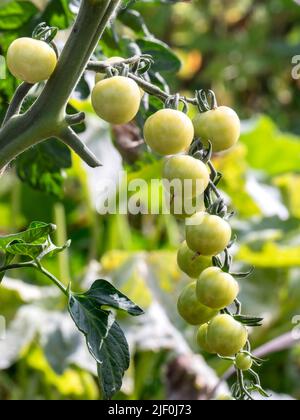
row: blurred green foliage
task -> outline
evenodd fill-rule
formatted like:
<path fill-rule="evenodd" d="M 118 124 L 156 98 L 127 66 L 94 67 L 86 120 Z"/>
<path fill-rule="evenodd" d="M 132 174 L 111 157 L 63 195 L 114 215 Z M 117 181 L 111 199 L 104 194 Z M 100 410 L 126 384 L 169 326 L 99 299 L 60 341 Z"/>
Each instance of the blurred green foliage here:
<path fill-rule="evenodd" d="M 240 283 L 245 311 L 265 318 L 264 326 L 252 332 L 254 348 L 292 329 L 292 318 L 300 313 L 300 173 L 299 82 L 291 80 L 292 56 L 296 54 L 300 40 L 299 25 L 300 7 L 288 0 L 271 0 L 267 2 L 244 0 L 200 0 L 160 6 L 157 2 L 139 2 L 136 6 L 155 35 L 170 45 L 182 60 L 183 65 L 179 74 L 164 73 L 173 91 L 191 92 L 200 87 L 214 88 L 220 103 L 233 106 L 245 120 L 241 141 L 231 152 L 215 157 L 215 165 L 224 175 L 221 187 L 236 213 L 233 223 L 239 240 L 236 250 L 238 271 L 254 264 L 256 269 L 253 275 Z M 132 362 L 119 397 L 132 399 L 163 398 L 169 395 L 166 373 L 171 357 L 187 344 L 197 353 L 193 332 L 176 314 L 176 301 L 179 291 L 188 280 L 176 267 L 176 250 L 183 237 L 183 226 L 170 216 L 139 215 L 135 216 L 118 215 L 100 216 L 95 209 L 96 193 L 102 178 L 112 175 L 107 166 L 115 173 L 124 166 L 130 179 L 142 178 L 149 182 L 160 175 L 161 162 L 142 151 L 133 166 L 123 162 L 111 139 L 109 129 L 94 118 L 86 100 L 72 100 L 74 108 L 89 111 L 87 125 L 94 127 L 87 140 L 104 164 L 104 168 L 90 172 L 74 155 L 72 169 L 62 163 L 58 173 L 65 179 L 63 197 L 38 190 L 20 181 L 12 170 L 0 179 L 0 233 L 6 234 L 20 230 L 34 220 L 57 223 L 59 232 L 67 232 L 60 240 L 73 239 L 69 253 L 47 262 L 46 267 L 63 279 L 67 263 L 74 286 L 79 290 L 88 285 L 91 276 L 99 272 L 149 313 L 144 319 L 135 322 L 124 316 L 120 319 L 128 337 L 132 352 Z M 10 273 L 10 279 L 2 284 L 0 292 L 0 311 L 9 321 L 9 337 L 16 345 L 9 353 L 4 342 L 0 343 L 0 399 L 40 398 L 45 399 L 97 399 L 99 393 L 87 355 L 78 354 L 83 346 L 70 331 L 63 311 L 65 303 L 39 274 L 29 271 Z M 300 398 L 300 349 L 296 346 L 292 349 L 271 356 L 261 370 L 262 384 L 266 389 Z M 30 33 L 33 23 L 47 18 L 53 26 L 68 27 L 70 18 L 61 7 L 65 2 L 51 1 L 46 9 L 37 10 L 30 2 L 22 2 L 24 8 L 9 21 L 0 14 L 0 45 L 3 53 L 11 39 L 18 35 Z M 10 77 L 0 83 L 0 116 L 4 112 L 16 82 Z M 229 365 L 210 356 L 206 362 L 221 375 Z M 101 47 L 106 55 L 113 55 L 116 47 L 107 43 Z M 45 320 L 53 319 L 44 333 L 37 319 Z M 133 35 L 132 28 L 119 27 L 120 31 Z"/>

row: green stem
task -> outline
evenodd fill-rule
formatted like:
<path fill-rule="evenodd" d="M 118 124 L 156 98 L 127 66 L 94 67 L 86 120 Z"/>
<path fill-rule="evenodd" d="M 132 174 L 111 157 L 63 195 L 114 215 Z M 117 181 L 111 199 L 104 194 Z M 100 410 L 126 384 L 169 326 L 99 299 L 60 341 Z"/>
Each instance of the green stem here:
<path fill-rule="evenodd" d="M 0 273 L 3 272 L 9 271 L 15 269 L 32 268 L 36 269 L 46 276 L 68 297 L 69 295 L 68 289 L 53 275 L 49 272 L 43 267 L 41 266 L 40 262 L 36 261 L 37 262 L 30 261 L 30 262 L 11 264 L 0 268 Z"/>
<path fill-rule="evenodd" d="M 97 167 L 102 166 L 100 162 L 96 157 L 87 147 L 70 127 L 68 127 L 63 130 L 60 134 L 60 140 L 63 142 L 75 151 L 90 167 Z"/>
<path fill-rule="evenodd" d="M 2 126 L 4 126 L 9 120 L 12 116 L 19 113 L 24 99 L 29 92 L 33 85 L 25 82 L 18 86 L 18 87 L 10 104 L 4 119 L 3 122 Z"/>
<path fill-rule="evenodd" d="M 10 264 L 6 266 L 0 267 L 0 273 L 16 269 L 27 268 L 36 268 L 35 263 L 31 261 L 31 262 L 20 263 Z"/>
<path fill-rule="evenodd" d="M 62 203 L 56 203 L 54 207 L 55 223 L 57 227 L 56 234 L 57 242 L 58 246 L 63 246 L 68 241 L 67 233 L 66 216 L 64 206 Z M 64 284 L 70 284 L 71 281 L 70 268 L 69 252 L 67 248 L 64 251 L 58 254 L 59 268 L 60 278 L 64 279 Z"/>
<path fill-rule="evenodd" d="M 151 95 L 155 96 L 163 102 L 175 96 L 167 93 L 155 85 L 143 79 L 137 75 L 133 73 L 129 72 L 128 77 L 135 81 L 145 92 Z M 87 69 L 93 71 L 102 73 L 107 68 L 107 64 L 105 62 L 90 61 L 87 66 Z M 116 67 L 123 63 L 127 63 L 131 64 L 137 56 L 135 56 L 130 59 L 118 62 L 111 65 L 111 67 Z M 184 100 L 189 103 L 194 105 L 198 104 L 195 98 L 186 98 L 180 96 L 180 100 Z"/>
<path fill-rule="evenodd" d="M 43 267 L 42 266 L 39 262 L 37 262 L 35 268 L 36 268 L 53 282 L 65 295 L 66 296 L 68 297 L 69 295 L 68 289 L 53 275 Z"/>

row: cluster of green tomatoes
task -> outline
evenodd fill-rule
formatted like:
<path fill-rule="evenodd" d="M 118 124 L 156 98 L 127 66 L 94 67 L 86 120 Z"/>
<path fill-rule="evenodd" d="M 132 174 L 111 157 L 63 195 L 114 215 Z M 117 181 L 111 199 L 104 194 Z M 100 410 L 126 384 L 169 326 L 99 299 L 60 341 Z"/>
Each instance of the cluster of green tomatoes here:
<path fill-rule="evenodd" d="M 213 266 L 213 257 L 222 253 L 230 244 L 232 233 L 229 223 L 218 215 L 209 213 L 202 204 L 192 215 L 184 212 L 176 216 L 186 220 L 185 239 L 178 252 L 178 265 L 193 281 L 185 287 L 178 299 L 178 312 L 189 323 L 198 327 L 197 342 L 204 351 L 226 357 L 235 356 L 235 364 L 239 370 L 249 370 L 252 365 L 252 358 L 243 350 L 248 340 L 247 328 L 224 310 L 234 302 L 239 292 L 238 283 L 232 275 L 221 268 Z M 163 178 L 169 180 L 192 181 L 192 187 L 188 192 L 183 189 L 181 193 L 185 200 L 193 200 L 196 195 L 203 194 L 210 184 L 210 169 L 204 162 L 188 154 L 189 149 L 195 138 L 200 138 L 203 144 L 211 143 L 213 152 L 219 152 L 229 149 L 238 141 L 240 133 L 240 122 L 236 113 L 228 107 L 220 106 L 198 113 L 193 121 L 181 110 L 170 108 L 161 109 L 148 118 L 144 127 L 144 138 L 149 147 L 158 154 L 166 157 L 163 172 Z M 120 75 L 113 75 L 109 77 L 99 73 L 96 77 L 96 82 L 92 92 L 92 104 L 97 116 L 112 124 L 125 124 L 134 119 L 138 112 L 144 92 L 133 79 Z M 8 50 L 7 63 L 12 74 L 17 78 L 32 84 L 49 79 L 57 64 L 57 57 L 53 49 L 46 42 L 29 38 L 20 38 L 13 42 Z M 114 57 L 106 61 L 109 66 L 123 59 Z M 199 179 L 203 189 L 194 187 Z"/>

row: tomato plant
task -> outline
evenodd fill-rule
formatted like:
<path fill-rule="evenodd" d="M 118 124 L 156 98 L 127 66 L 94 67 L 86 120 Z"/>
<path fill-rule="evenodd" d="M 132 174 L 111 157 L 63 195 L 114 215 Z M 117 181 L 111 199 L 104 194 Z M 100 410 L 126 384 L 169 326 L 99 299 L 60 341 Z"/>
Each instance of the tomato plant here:
<path fill-rule="evenodd" d="M 233 273 L 231 249 L 234 241 L 229 220 L 232 215 L 217 187 L 221 177 L 212 162 L 213 152 L 225 151 L 237 142 L 240 134 L 240 122 L 236 112 L 226 107 L 217 107 L 213 91 L 199 90 L 190 98 L 177 93 L 171 94 L 165 80 L 160 74 L 160 56 L 168 58 L 172 70 L 179 71 L 179 60 L 164 44 L 152 38 L 138 14 L 129 14 L 145 37 L 139 39 L 118 36 L 115 21 L 122 24 L 128 8 L 122 8 L 119 0 L 82 0 L 71 32 L 61 53 L 54 42 L 58 29 L 40 23 L 30 38 L 17 38 L 7 50 L 8 66 L 12 74 L 23 81 L 16 89 L 6 113 L 0 132 L 0 173 L 16 158 L 25 159 L 18 171 L 21 179 L 27 177 L 30 158 L 26 160 L 26 155 L 33 146 L 38 147 L 36 161 L 46 153 L 45 161 L 50 165 L 46 177 L 53 174 L 62 176 L 62 170 L 71 167 L 68 146 L 92 169 L 101 166 L 100 162 L 78 135 L 79 126 L 88 122 L 85 113 L 72 108 L 76 100 L 69 101 L 73 91 L 82 84 L 87 88 L 85 77 L 91 71 L 96 73 L 96 84 L 91 91 L 91 103 L 96 115 L 113 126 L 127 124 L 133 120 L 143 129 L 145 142 L 153 152 L 163 156 L 173 155 L 164 161 L 162 177 L 171 182 L 178 180 L 183 188 L 171 195 L 171 213 L 176 213 L 173 206 L 177 195 L 185 204 L 203 194 L 201 205 L 191 216 L 184 211 L 179 214 L 185 221 L 185 241 L 179 250 L 177 261 L 181 270 L 196 281 L 187 285 L 180 294 L 177 307 L 182 318 L 192 325 L 200 325 L 197 337 L 198 344 L 206 351 L 232 360 L 238 373 L 233 395 L 242 399 L 251 398 L 251 391 L 258 390 L 263 393 L 256 373 L 251 369 L 254 358 L 248 336 L 247 326 L 255 327 L 261 324 L 262 318 L 243 316 L 240 302 L 237 298 L 239 288 L 236 279 L 245 277 L 251 273 Z M 143 310 L 128 297 L 104 279 L 98 279 L 85 291 L 74 291 L 72 281 L 67 285 L 45 267 L 44 258 L 59 255 L 71 245 L 69 241 L 62 246 L 55 246 L 51 236 L 56 229 L 53 224 L 33 221 L 27 229 L 15 234 L 0 236 L 0 249 L 3 256 L 0 269 L 2 281 L 6 272 L 27 268 L 53 282 L 68 301 L 68 312 L 87 343 L 88 350 L 96 362 L 102 397 L 110 399 L 121 387 L 123 375 L 128 368 L 130 359 L 127 342 L 113 310 L 120 310 L 134 316 L 143 315 Z M 97 47 L 107 48 L 112 44 L 119 53 L 128 58 L 99 56 Z M 31 184 L 41 186 L 39 173 L 34 169 L 30 172 Z M 200 112 L 192 122 L 188 113 L 189 105 L 197 106 Z M 249 387 L 244 381 L 243 371 L 249 371 L 255 379 Z M 49 152 L 57 158 L 64 157 L 59 163 L 48 163 Z M 51 192 L 63 192 L 60 184 L 53 181 Z M 35 97 L 30 97 L 32 85 L 45 81 L 45 85 L 36 86 Z M 145 149 L 145 160 L 153 158 Z M 50 139 L 52 147 L 46 148 L 46 141 Z M 191 188 L 185 187 L 185 181 L 191 181 Z M 82 108 L 89 110 L 89 103 Z M 233 304 L 236 310 L 228 307 Z"/>

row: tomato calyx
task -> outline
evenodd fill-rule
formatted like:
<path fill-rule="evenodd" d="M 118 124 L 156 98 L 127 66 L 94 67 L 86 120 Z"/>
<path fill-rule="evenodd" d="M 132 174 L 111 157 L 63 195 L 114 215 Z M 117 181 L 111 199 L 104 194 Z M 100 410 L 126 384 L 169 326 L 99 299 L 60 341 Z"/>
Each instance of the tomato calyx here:
<path fill-rule="evenodd" d="M 47 22 L 43 22 L 38 25 L 37 25 L 32 34 L 32 38 L 38 40 L 43 41 L 49 44 L 51 44 L 58 32 L 58 28 L 57 27 L 49 26 L 45 23 Z"/>
<path fill-rule="evenodd" d="M 216 97 L 215 93 L 211 90 L 200 89 L 202 90 L 196 90 L 195 95 L 196 99 L 198 108 L 200 112 L 201 113 L 209 111 L 215 109 L 217 109 L 218 106 Z"/>

